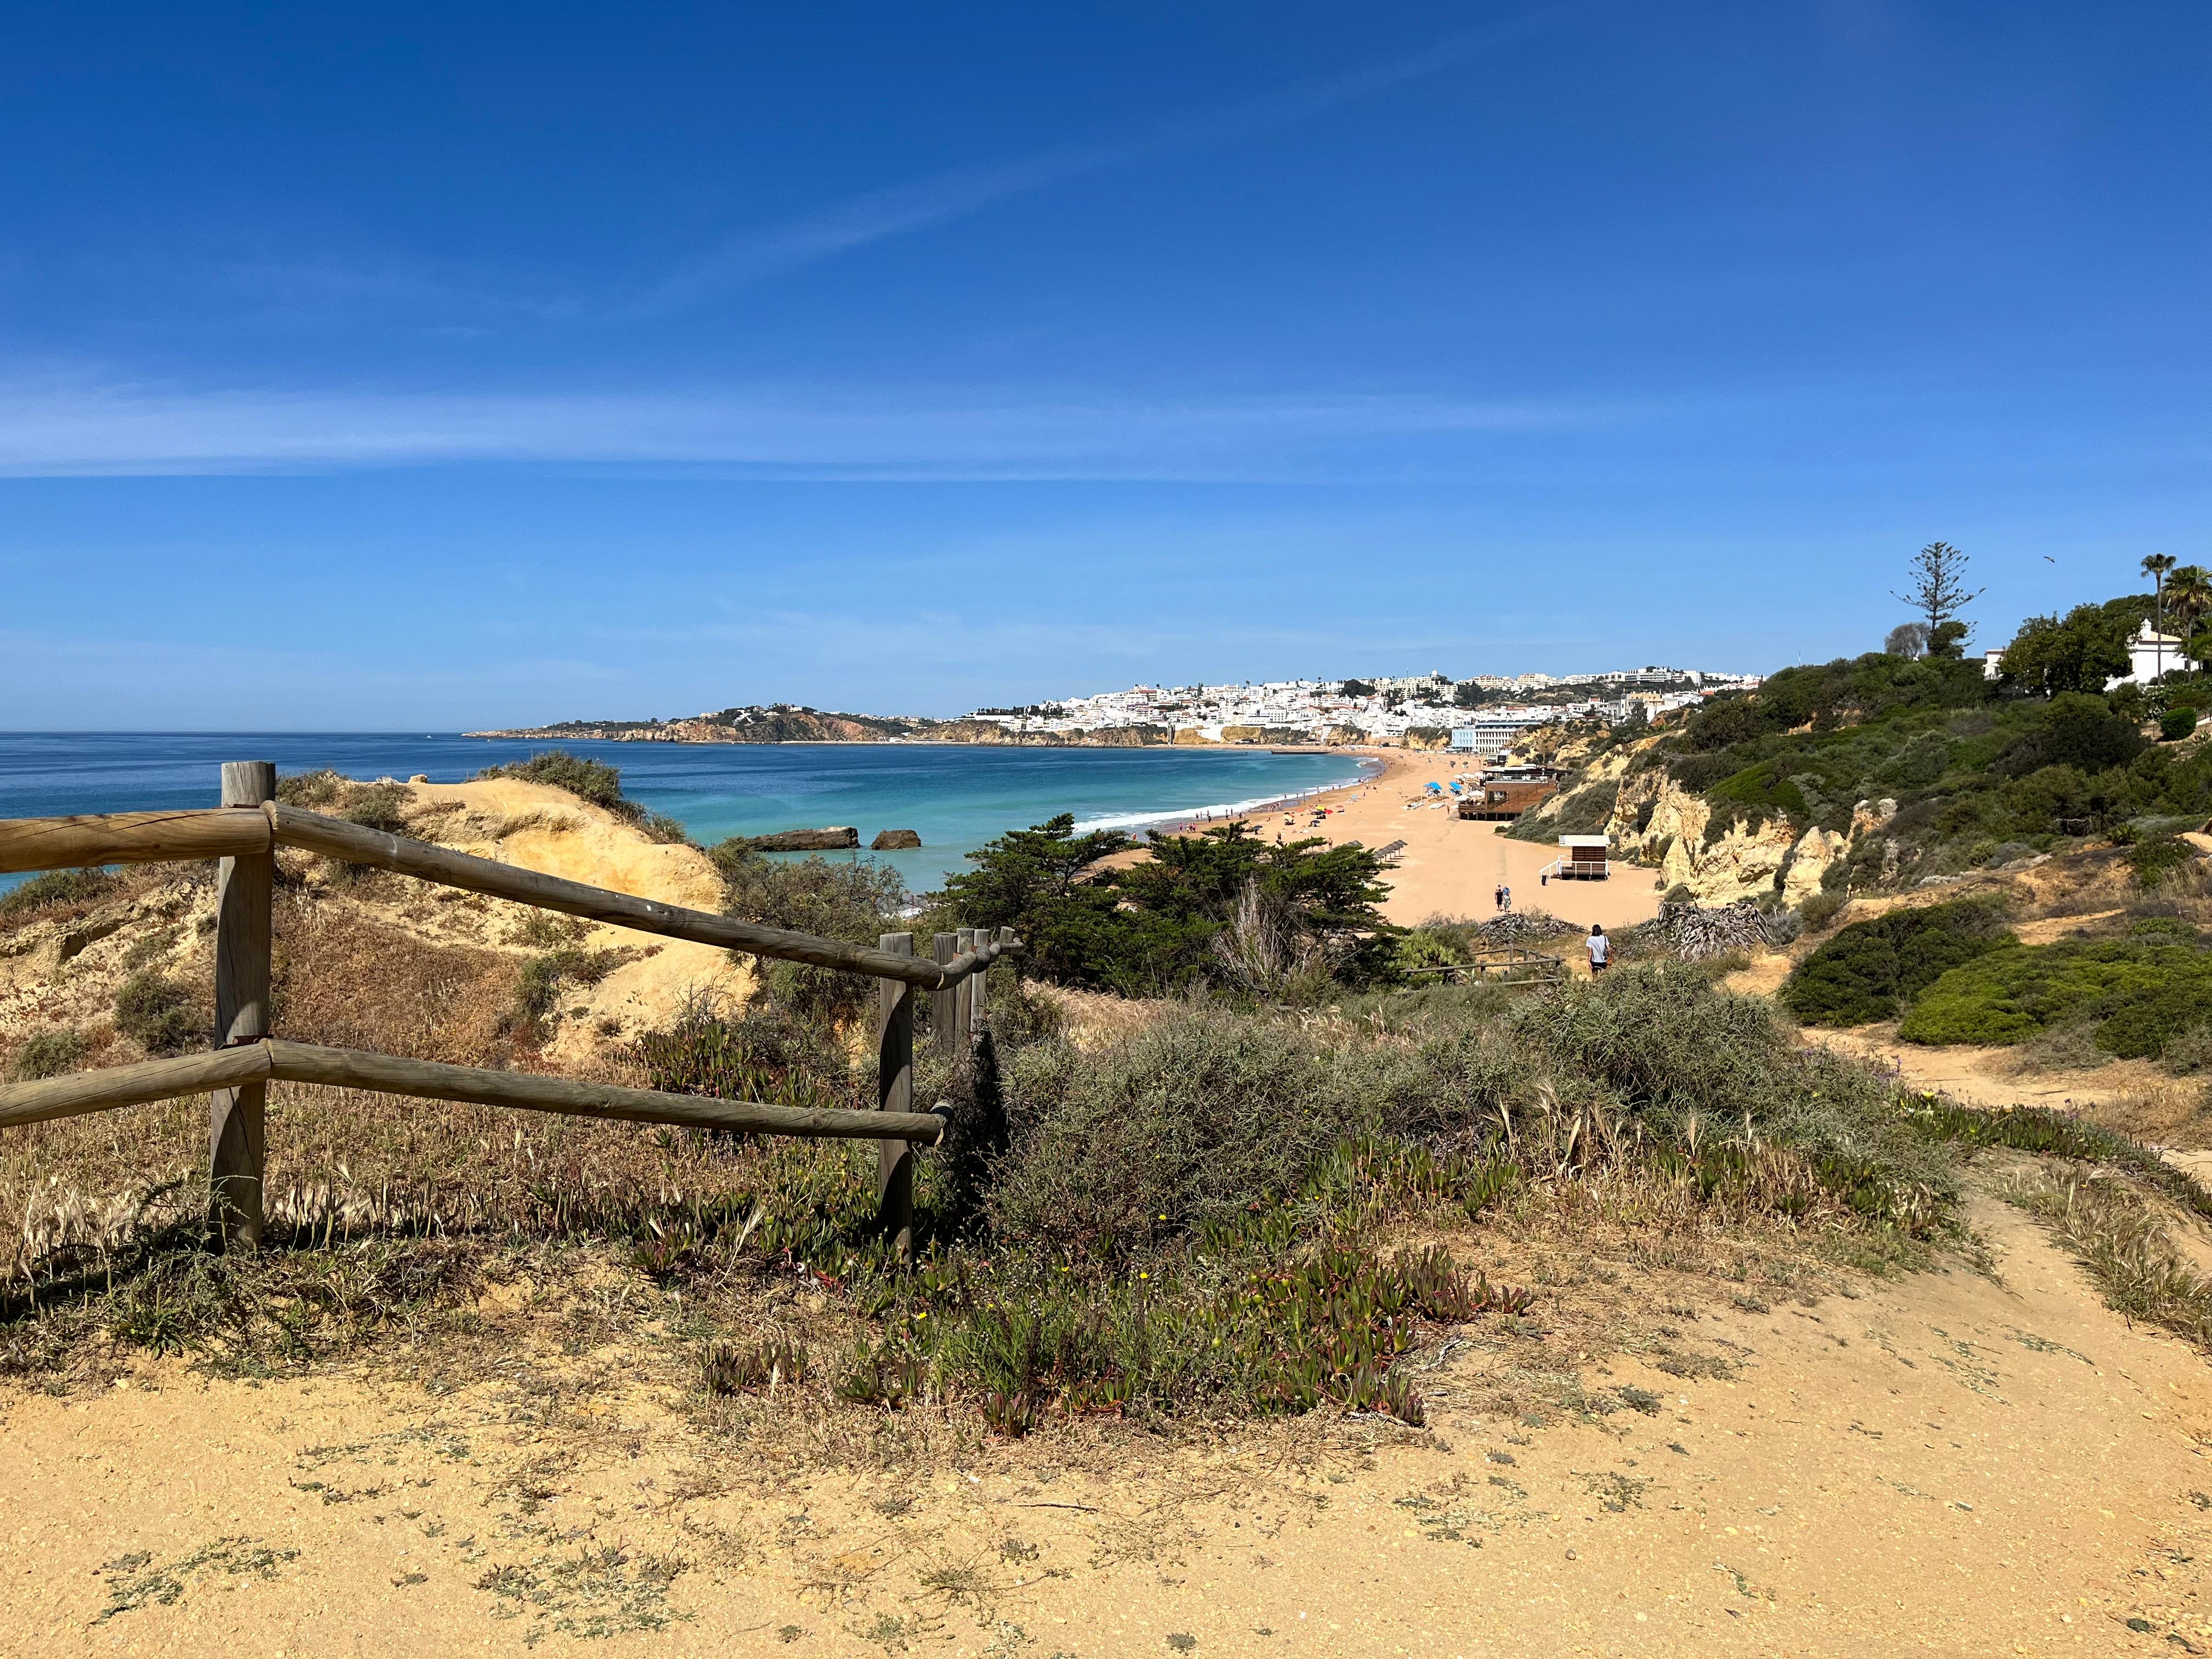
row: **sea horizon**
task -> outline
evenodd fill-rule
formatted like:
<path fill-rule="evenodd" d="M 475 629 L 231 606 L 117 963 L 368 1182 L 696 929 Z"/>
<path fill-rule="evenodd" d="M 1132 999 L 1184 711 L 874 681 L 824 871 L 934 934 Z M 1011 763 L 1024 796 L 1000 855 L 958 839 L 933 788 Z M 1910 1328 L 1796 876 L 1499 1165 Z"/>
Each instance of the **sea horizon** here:
<path fill-rule="evenodd" d="M 709 845 L 727 836 L 850 824 L 860 831 L 863 855 L 891 866 L 915 892 L 928 891 L 968 865 L 965 856 L 997 836 L 1069 813 L 1080 830 L 1143 829 L 1217 818 L 1354 782 L 1376 769 L 1373 759 L 1351 750 L 1282 755 L 1255 746 L 1026 746 L 920 742 L 749 744 L 468 738 L 458 732 L 156 731 L 0 732 L 0 817 L 168 809 L 215 804 L 222 761 L 272 760 L 282 775 L 330 767 L 350 777 L 460 782 L 484 769 L 557 747 L 617 767 L 628 797 L 680 821 L 693 841 Z M 888 829 L 915 830 L 924 842 L 920 850 L 870 853 L 866 842 Z M 0 891 L 21 879 L 0 875 Z"/>

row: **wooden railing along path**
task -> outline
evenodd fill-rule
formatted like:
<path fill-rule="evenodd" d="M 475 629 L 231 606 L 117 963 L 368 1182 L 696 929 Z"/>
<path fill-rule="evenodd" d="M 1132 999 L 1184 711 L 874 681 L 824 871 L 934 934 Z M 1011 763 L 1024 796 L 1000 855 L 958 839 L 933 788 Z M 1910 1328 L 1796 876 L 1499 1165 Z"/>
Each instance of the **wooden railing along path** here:
<path fill-rule="evenodd" d="M 247 761 L 222 765 L 221 805 L 210 809 L 0 821 L 0 873 L 135 863 L 218 860 L 213 1051 L 0 1087 L 0 1127 L 210 1092 L 210 1174 L 216 1239 L 230 1248 L 258 1246 L 262 1229 L 266 1083 L 284 1080 L 592 1117 L 817 1138 L 872 1139 L 878 1142 L 879 1223 L 898 1250 L 912 1248 L 912 1147 L 942 1139 L 945 1116 L 914 1109 L 915 990 L 933 992 L 932 1031 L 946 1058 L 957 1060 L 982 1030 L 988 966 L 1020 948 L 1011 930 L 963 929 L 934 935 L 932 959 L 915 957 L 912 933 L 884 934 L 875 948 L 750 923 L 552 877 L 279 804 L 273 763 Z M 283 846 L 607 924 L 872 976 L 878 981 L 878 1110 L 815 1109 L 683 1095 L 284 1042 L 269 1033 L 274 851 Z"/>
<path fill-rule="evenodd" d="M 1405 971 L 1416 981 L 1416 989 L 1425 979 L 1449 984 L 1467 980 L 1513 985 L 1559 984 L 1569 977 L 1564 959 L 1556 955 L 1516 945 L 1476 950 L 1467 963 L 1410 969 Z"/>

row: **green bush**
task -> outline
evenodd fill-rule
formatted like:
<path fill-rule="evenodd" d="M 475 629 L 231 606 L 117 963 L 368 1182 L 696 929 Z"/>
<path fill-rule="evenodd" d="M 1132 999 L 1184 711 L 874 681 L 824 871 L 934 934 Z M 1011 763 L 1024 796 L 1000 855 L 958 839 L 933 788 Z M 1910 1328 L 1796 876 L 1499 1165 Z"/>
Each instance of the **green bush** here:
<path fill-rule="evenodd" d="M 2147 890 L 2156 887 L 2165 878 L 2195 863 L 2197 855 L 2195 848 L 2175 835 L 2149 836 L 2136 840 L 2128 848 L 2128 861 L 2137 887 Z"/>
<path fill-rule="evenodd" d="M 1844 896 L 1823 890 L 1809 895 L 1798 905 L 1798 915 L 1808 930 L 1819 931 L 1832 921 L 1848 901 Z"/>
<path fill-rule="evenodd" d="M 510 777 L 559 788 L 585 801 L 628 817 L 635 817 L 641 810 L 623 795 L 619 769 L 556 748 L 534 754 L 526 760 L 510 762 L 486 768 L 476 775 L 478 779 Z"/>
<path fill-rule="evenodd" d="M 324 768 L 312 772 L 279 776 L 275 790 L 278 802 L 307 810 L 318 810 L 336 801 L 351 781 L 332 769 Z"/>
<path fill-rule="evenodd" d="M 348 793 L 337 816 L 356 825 L 393 834 L 405 834 L 408 829 L 401 811 L 411 799 L 411 793 L 405 787 L 386 782 L 358 786 Z"/>
<path fill-rule="evenodd" d="M 12 921 L 46 908 L 95 903 L 118 889 L 120 879 L 99 868 L 50 871 L 33 877 L 0 896 L 0 921 Z"/>
<path fill-rule="evenodd" d="M 1399 928 L 1383 920 L 1378 906 L 1388 892 L 1376 854 L 1357 843 L 1332 847 L 1317 838 L 1276 845 L 1242 823 L 1151 840 L 1149 859 L 1121 868 L 1103 868 L 1103 861 L 1133 844 L 1117 833 L 1074 834 L 1073 816 L 1063 814 L 1041 826 L 1009 833 L 967 856 L 977 867 L 949 878 L 937 904 L 941 923 L 1013 927 L 1029 947 L 1024 969 L 1044 980 L 1143 996 L 1186 989 L 1212 989 L 1269 1002 L 1308 1000 L 1334 989 L 1394 982 Z"/>
<path fill-rule="evenodd" d="M 873 947 L 884 933 L 908 930 L 900 918 L 909 896 L 896 870 L 872 860 L 782 859 L 756 851 L 741 838 L 731 838 L 708 851 L 725 883 L 725 913 L 743 921 Z M 761 994 L 804 1019 L 835 1021 L 851 1019 L 874 1006 L 876 981 L 866 976 L 793 962 L 754 957 L 739 951 L 732 955 L 756 970 Z"/>
<path fill-rule="evenodd" d="M 1012 1052 L 1005 1078 L 1016 1151 L 1000 1170 L 988 1205 L 994 1231 L 1010 1240 L 1112 1251 L 1136 1248 L 1296 1192 L 1311 1163 L 1352 1131 L 1382 1127 L 1380 1103 L 1353 1103 L 1336 1086 L 1330 1055 L 1317 1042 L 1288 1024 L 1186 1006 L 1112 1047 L 1092 1053 L 1060 1040 Z"/>
<path fill-rule="evenodd" d="M 149 969 L 132 975 L 118 989 L 113 1006 L 116 1028 L 152 1054 L 169 1054 L 208 1043 L 210 1025 L 196 1007 L 194 996 L 185 987 Z"/>
<path fill-rule="evenodd" d="M 2160 718 L 2160 739 L 2168 742 L 2175 742 L 2192 736 L 2197 727 L 2197 712 L 2193 707 L 2168 708 Z"/>
<path fill-rule="evenodd" d="M 76 1068 L 88 1048 L 83 1033 L 74 1029 L 64 1027 L 43 1029 L 28 1036 L 16 1051 L 12 1069 L 17 1080 L 34 1080 L 64 1074 Z"/>
<path fill-rule="evenodd" d="M 2095 1023 L 2097 1046 L 2120 1058 L 2159 1058 L 2176 1038 L 2212 1019 L 2212 953 L 2154 933 L 2119 939 L 2063 942 L 1996 952 L 1947 972 L 1921 995 L 1899 1029 L 1904 1040 L 1927 1044 L 2014 1044 L 2060 1024 Z"/>
<path fill-rule="evenodd" d="M 1247 1212 L 1297 1200 L 1318 1160 L 1348 1140 L 1380 1140 L 1438 1158 L 1505 1159 L 1546 1176 L 1614 1161 L 1724 1159 L 1739 1176 L 1754 1146 L 1788 1149 L 1826 1184 L 1870 1212 L 1930 1220 L 1949 1189 L 1944 1163 L 1899 1121 L 1892 1085 L 1872 1070 L 1824 1053 L 1803 1051 L 1765 1001 L 1717 992 L 1707 976 L 1685 969 L 1632 968 L 1520 1003 L 1502 1022 L 1486 1017 L 1488 1004 L 1437 1002 L 1434 1015 L 1389 1040 L 1334 1044 L 1301 1026 L 1198 1006 L 1178 1008 L 1143 1031 L 1097 1050 L 1052 1041 L 1011 1053 L 1006 1080 L 1012 1148 L 996 1167 L 988 1215 L 1001 1240 L 1111 1256 L 1142 1251 Z"/>
<path fill-rule="evenodd" d="M 1925 908 L 1902 908 L 1849 925 L 1826 941 L 1792 971 L 1781 993 L 1781 1001 L 1801 1022 L 1846 1028 L 1893 1018 L 1952 968 L 2014 945 L 1997 908 L 1984 901 L 1959 900 Z"/>
<path fill-rule="evenodd" d="M 599 983 L 626 959 L 625 953 L 616 950 L 592 951 L 566 945 L 530 958 L 523 963 L 511 1010 L 502 1023 L 505 1030 L 534 1042 L 544 1040 L 544 1022 L 555 1012 L 564 988 L 572 986 L 588 987 Z"/>

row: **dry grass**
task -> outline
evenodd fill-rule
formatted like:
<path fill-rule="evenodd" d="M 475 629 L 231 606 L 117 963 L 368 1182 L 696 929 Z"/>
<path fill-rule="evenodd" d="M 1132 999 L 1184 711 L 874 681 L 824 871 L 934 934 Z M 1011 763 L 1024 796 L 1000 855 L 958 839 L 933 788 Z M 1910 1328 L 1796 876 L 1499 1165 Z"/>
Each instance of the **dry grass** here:
<path fill-rule="evenodd" d="M 2167 1219 L 2154 1204 L 2121 1179 L 2102 1176 L 2085 1177 L 2041 1171 L 2015 1178 L 2001 1189 L 2003 1196 L 2045 1222 L 2083 1264 L 2104 1291 L 2109 1306 L 2128 1317 L 2161 1326 L 2203 1348 L 2212 1348 L 2212 1281 L 2191 1265 L 2177 1245 Z"/>

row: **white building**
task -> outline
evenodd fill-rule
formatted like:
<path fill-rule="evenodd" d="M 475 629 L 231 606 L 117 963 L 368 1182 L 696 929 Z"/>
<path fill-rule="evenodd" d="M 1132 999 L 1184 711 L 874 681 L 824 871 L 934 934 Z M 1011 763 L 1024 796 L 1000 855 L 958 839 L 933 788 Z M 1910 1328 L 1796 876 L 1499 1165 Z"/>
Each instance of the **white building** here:
<path fill-rule="evenodd" d="M 2142 623 L 2138 633 L 2127 643 L 2130 659 L 2130 673 L 2112 684 L 2147 685 L 2164 673 L 2191 671 L 2201 665 L 2185 654 L 2185 641 L 2155 631 L 2148 617 Z"/>

